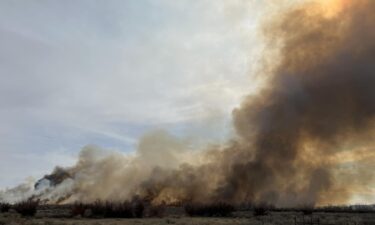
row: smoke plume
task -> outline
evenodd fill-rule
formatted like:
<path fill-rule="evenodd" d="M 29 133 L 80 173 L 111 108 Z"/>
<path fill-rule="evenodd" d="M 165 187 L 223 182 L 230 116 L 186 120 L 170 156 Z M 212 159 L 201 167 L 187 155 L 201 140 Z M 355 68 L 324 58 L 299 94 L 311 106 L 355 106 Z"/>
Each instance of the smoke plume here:
<path fill-rule="evenodd" d="M 150 133 L 140 140 L 138 150 L 134 155 L 128 156 L 118 153 L 107 153 L 93 146 L 86 147 L 82 150 L 77 164 L 70 168 L 57 168 L 52 174 L 45 177 L 36 184 L 32 196 L 51 203 L 67 203 L 77 201 L 111 200 L 130 199 L 136 196 L 156 204 L 164 203 L 224 201 L 231 203 L 251 202 L 256 203 L 264 202 L 282 206 L 336 204 L 347 203 L 355 192 L 366 192 L 373 179 L 371 172 L 374 168 L 375 152 L 371 147 L 374 132 L 375 104 L 375 1 L 367 0 L 343 1 L 326 1 L 322 4 L 314 2 L 295 6 L 267 21 L 263 27 L 264 34 L 268 49 L 264 59 L 264 69 L 260 75 L 264 81 L 262 89 L 255 95 L 249 96 L 232 112 L 236 136 L 225 145 L 212 147 L 202 151 L 190 151 L 184 142 L 164 132 Z M 17 191 L 13 189 L 0 193 L 0 198 L 6 199 L 8 193 Z"/>

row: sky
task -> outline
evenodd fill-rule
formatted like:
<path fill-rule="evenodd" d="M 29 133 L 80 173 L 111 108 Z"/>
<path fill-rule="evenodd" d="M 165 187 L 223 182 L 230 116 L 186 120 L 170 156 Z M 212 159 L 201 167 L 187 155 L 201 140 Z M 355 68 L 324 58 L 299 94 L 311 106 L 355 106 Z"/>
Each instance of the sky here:
<path fill-rule="evenodd" d="M 1 0 L 0 8 L 0 189 L 14 186 L 31 176 L 37 178 L 51 171 L 56 165 L 67 166 L 74 164 L 77 154 L 84 145 L 91 144 L 128 153 L 134 152 L 142 135 L 153 130 L 165 130 L 177 137 L 189 137 L 202 145 L 227 139 L 231 134 L 231 113 L 245 95 L 256 91 L 258 82 L 255 77 L 263 47 L 259 32 L 261 17 L 275 9 L 272 1 L 210 0 L 194 1 L 152 0 L 111 0 L 107 1 L 85 0 L 31 0 L 25 1 Z"/>

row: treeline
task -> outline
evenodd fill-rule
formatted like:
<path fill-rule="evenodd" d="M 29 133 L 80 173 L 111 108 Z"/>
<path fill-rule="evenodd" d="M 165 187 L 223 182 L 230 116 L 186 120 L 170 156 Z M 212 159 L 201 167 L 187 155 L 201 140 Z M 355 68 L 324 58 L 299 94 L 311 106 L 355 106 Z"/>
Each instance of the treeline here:
<path fill-rule="evenodd" d="M 319 207 L 305 206 L 297 207 L 279 208 L 275 208 L 274 211 L 280 211 L 278 212 L 286 211 L 290 211 L 301 212 L 304 214 L 311 214 L 315 212 L 334 213 L 374 213 L 375 211 L 375 205 L 350 205 L 346 206 L 325 206 Z"/>
<path fill-rule="evenodd" d="M 69 205 L 59 206 L 70 212 L 67 214 L 71 217 L 98 218 L 132 218 L 155 217 L 164 217 L 166 210 L 171 207 L 164 204 L 157 205 L 153 205 L 148 202 L 139 200 L 135 201 L 125 201 L 119 202 L 101 201 L 99 200 L 92 203 L 79 203 L 79 202 Z M 175 205 L 174 208 L 180 208 L 185 215 L 189 216 L 212 217 L 225 217 L 230 216 L 232 212 L 237 209 L 231 204 L 220 202 L 216 202 L 214 203 L 205 204 L 199 203 L 188 203 Z M 30 217 L 35 216 L 38 210 L 52 208 L 56 208 L 56 206 L 40 205 L 38 201 L 28 200 L 14 204 L 0 203 L 0 213 L 13 212 L 18 213 L 25 217 Z"/>
<path fill-rule="evenodd" d="M 232 216 L 234 211 L 252 211 L 254 216 L 263 216 L 273 211 L 276 212 L 291 211 L 300 212 L 306 215 L 316 212 L 327 212 L 338 213 L 343 212 L 348 213 L 362 213 L 375 212 L 375 205 L 334 206 L 319 207 L 315 208 L 311 206 L 305 206 L 290 208 L 277 208 L 272 205 L 263 203 L 261 204 L 255 204 L 245 203 L 247 204 L 234 205 L 224 202 L 202 203 L 181 203 L 170 206 L 165 204 L 153 205 L 149 202 L 137 199 L 130 201 L 114 202 L 98 200 L 92 203 L 76 203 L 68 205 L 64 205 L 58 206 L 63 208 L 68 211 L 67 216 L 72 217 L 97 218 L 133 218 L 156 217 L 163 217 L 169 214 L 167 209 L 176 208 L 181 209 L 182 215 L 194 217 L 225 217 Z M 38 201 L 32 200 L 28 200 L 14 204 L 4 203 L 0 203 L 0 213 L 13 212 L 18 213 L 25 217 L 32 217 L 40 210 L 56 207 L 56 206 L 40 205 Z"/>
<path fill-rule="evenodd" d="M 28 216 L 33 216 L 36 214 L 38 205 L 39 205 L 39 201 L 38 201 L 26 200 L 28 201 L 24 201 L 11 205 L 13 204 L 5 203 L 0 203 L 0 212 L 3 213 L 13 210 L 23 216 L 30 217 Z"/>

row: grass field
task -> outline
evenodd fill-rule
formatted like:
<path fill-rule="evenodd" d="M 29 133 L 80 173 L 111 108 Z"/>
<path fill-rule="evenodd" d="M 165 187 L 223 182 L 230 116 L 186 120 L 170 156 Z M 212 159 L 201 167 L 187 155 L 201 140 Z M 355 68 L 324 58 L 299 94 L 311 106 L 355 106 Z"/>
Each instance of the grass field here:
<path fill-rule="evenodd" d="M 249 211 L 242 211 L 240 212 L 236 212 L 230 217 L 221 218 L 219 217 L 196 217 L 178 216 L 159 218 L 124 219 L 99 219 L 77 218 L 46 218 L 42 217 L 24 218 L 17 214 L 13 213 L 4 213 L 0 214 L 0 225 L 73 225 L 121 225 L 166 225 L 170 224 L 175 225 L 212 225 L 216 224 L 221 225 L 290 225 L 369 225 L 375 225 L 375 213 L 314 213 L 311 215 L 304 215 L 298 212 L 271 212 L 267 215 L 263 216 L 253 216 L 253 212 Z"/>

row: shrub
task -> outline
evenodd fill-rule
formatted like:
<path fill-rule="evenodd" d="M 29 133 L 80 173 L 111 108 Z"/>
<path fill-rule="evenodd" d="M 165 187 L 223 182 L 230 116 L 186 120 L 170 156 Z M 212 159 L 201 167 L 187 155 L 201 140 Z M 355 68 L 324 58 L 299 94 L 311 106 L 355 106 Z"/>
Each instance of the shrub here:
<path fill-rule="evenodd" d="M 156 206 L 151 206 L 148 208 L 148 212 L 147 216 L 150 217 L 158 217 L 160 218 L 164 216 L 165 210 L 165 205 L 154 205 Z"/>
<path fill-rule="evenodd" d="M 234 206 L 231 205 L 227 203 L 219 202 L 215 202 L 217 203 L 204 204 L 194 203 L 187 204 L 184 208 L 187 215 L 192 216 L 202 216 L 207 217 L 220 216 L 225 217 L 230 216 L 233 211 L 235 210 Z"/>
<path fill-rule="evenodd" d="M 143 203 L 139 201 L 140 202 L 132 202 L 126 201 L 118 203 L 110 202 L 108 201 L 104 202 L 98 200 L 93 203 L 87 204 L 80 203 L 76 203 L 72 208 L 72 215 L 74 216 L 78 215 L 85 216 L 85 211 L 91 210 L 90 215 L 93 217 L 116 218 L 135 218 L 135 217 L 139 218 L 143 217 L 144 207 Z"/>
<path fill-rule="evenodd" d="M 258 205 L 254 207 L 254 216 L 260 216 L 267 215 L 269 210 L 269 208 L 265 205 Z"/>
<path fill-rule="evenodd" d="M 136 218 L 142 218 L 143 216 L 144 211 L 145 207 L 143 203 L 144 202 L 138 201 L 137 201 L 133 203 L 133 213 Z"/>
<path fill-rule="evenodd" d="M 104 217 L 119 218 L 130 218 L 134 217 L 133 212 L 132 206 L 129 202 L 125 201 L 127 202 L 118 203 L 106 202 L 104 206 L 105 210 L 106 210 L 104 216 Z M 92 213 L 95 215 L 95 212 Z"/>
<path fill-rule="evenodd" d="M 107 202 L 105 202 L 97 201 L 93 203 L 86 206 L 92 210 L 92 216 L 97 217 L 110 217 L 111 212 L 113 207 L 113 203 Z"/>
<path fill-rule="evenodd" d="M 76 203 L 71 206 L 71 214 L 73 217 L 78 216 L 82 216 L 83 218 L 85 210 L 88 209 L 88 205 L 86 204 L 80 203 Z"/>
<path fill-rule="evenodd" d="M 0 203 L 0 212 L 8 212 L 11 207 L 12 206 L 8 203 Z"/>
<path fill-rule="evenodd" d="M 29 200 L 25 200 L 27 201 L 24 201 L 17 203 L 13 206 L 14 210 L 19 213 L 23 216 L 34 216 L 37 210 L 38 204 L 39 206 L 39 201 Z"/>
<path fill-rule="evenodd" d="M 305 206 L 301 207 L 301 212 L 305 215 L 309 215 L 313 214 L 314 208 L 311 206 Z"/>

